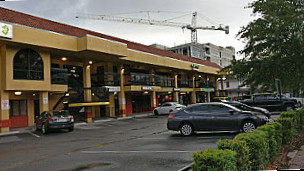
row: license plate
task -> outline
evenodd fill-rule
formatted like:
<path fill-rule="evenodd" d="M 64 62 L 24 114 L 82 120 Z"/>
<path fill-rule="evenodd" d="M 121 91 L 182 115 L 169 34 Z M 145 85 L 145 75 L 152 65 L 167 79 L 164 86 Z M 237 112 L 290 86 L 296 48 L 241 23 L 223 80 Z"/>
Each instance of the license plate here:
<path fill-rule="evenodd" d="M 67 122 L 67 119 L 58 119 L 57 122 Z"/>

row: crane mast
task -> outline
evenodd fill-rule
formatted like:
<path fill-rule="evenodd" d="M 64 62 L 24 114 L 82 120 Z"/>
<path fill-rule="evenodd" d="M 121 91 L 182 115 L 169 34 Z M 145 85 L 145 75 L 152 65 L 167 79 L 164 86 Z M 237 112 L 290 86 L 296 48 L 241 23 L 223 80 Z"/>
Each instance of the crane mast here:
<path fill-rule="evenodd" d="M 192 20 L 191 24 L 182 23 L 178 22 L 174 22 L 163 20 L 165 21 L 155 20 L 151 20 L 149 16 L 149 19 L 135 18 L 117 16 L 105 15 L 85 14 L 81 14 L 79 13 L 75 18 L 84 19 L 102 20 L 107 21 L 114 21 L 119 22 L 132 23 L 150 25 L 165 26 L 174 27 L 178 27 L 184 29 L 189 29 L 191 32 L 191 42 L 193 43 L 197 43 L 197 31 L 198 29 L 203 30 L 214 30 L 225 31 L 226 34 L 229 34 L 229 26 L 225 26 L 224 29 L 220 24 L 218 27 L 212 26 L 211 27 L 205 26 L 196 26 L 197 18 L 197 12 L 193 12 L 192 15 Z"/>

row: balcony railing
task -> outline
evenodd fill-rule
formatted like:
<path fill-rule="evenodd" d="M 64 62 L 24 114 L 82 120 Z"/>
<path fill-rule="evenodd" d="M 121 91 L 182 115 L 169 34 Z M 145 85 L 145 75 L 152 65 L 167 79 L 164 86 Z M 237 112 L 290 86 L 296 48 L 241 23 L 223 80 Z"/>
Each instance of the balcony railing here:
<path fill-rule="evenodd" d="M 192 88 L 193 87 L 192 82 L 192 80 L 186 79 L 182 79 L 178 78 L 177 83 L 178 87 L 181 88 Z"/>
<path fill-rule="evenodd" d="M 150 74 L 136 73 L 130 72 L 132 73 L 125 74 L 124 77 L 124 84 L 127 85 L 140 85 L 153 86 L 170 87 L 174 87 L 174 78 L 171 78 L 167 76 L 157 75 Z"/>
<path fill-rule="evenodd" d="M 196 80 L 196 88 L 210 88 L 208 87 L 213 88 L 214 88 L 214 81 L 210 80 L 205 80 L 199 79 L 201 80 Z"/>
<path fill-rule="evenodd" d="M 51 68 L 51 84 L 58 84 L 67 85 L 68 83 L 68 71 L 67 69 L 55 68 Z"/>
<path fill-rule="evenodd" d="M 91 77 L 92 85 L 100 87 L 103 86 L 120 86 L 120 75 L 121 74 L 117 73 L 104 72 L 104 74 L 92 74 Z"/>

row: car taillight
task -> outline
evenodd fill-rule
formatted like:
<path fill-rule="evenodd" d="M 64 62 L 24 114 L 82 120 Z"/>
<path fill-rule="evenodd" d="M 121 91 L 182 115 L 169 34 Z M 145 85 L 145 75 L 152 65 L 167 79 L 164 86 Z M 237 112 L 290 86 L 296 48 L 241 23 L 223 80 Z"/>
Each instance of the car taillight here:
<path fill-rule="evenodd" d="M 174 114 L 169 114 L 168 119 L 171 119 L 177 115 Z"/>
<path fill-rule="evenodd" d="M 46 120 L 51 121 L 55 120 L 54 119 L 50 117 Z"/>
<path fill-rule="evenodd" d="M 71 122 L 74 122 L 74 118 L 75 117 L 71 116 L 69 118 Z"/>

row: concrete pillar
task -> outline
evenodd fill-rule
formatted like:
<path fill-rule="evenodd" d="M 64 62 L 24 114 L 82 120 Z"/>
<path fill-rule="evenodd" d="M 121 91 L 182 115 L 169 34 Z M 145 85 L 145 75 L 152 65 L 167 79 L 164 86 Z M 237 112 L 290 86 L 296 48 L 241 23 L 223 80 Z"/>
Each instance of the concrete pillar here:
<path fill-rule="evenodd" d="M 179 101 L 178 92 L 173 92 L 173 101 L 178 103 Z M 177 80 L 178 78 L 177 79 L 177 74 L 175 73 L 173 73 L 174 79 L 174 87 L 177 88 L 178 88 Z"/>
<path fill-rule="evenodd" d="M 126 100 L 124 86 L 124 70 L 125 70 L 122 64 L 119 68 L 120 76 L 120 85 L 119 100 L 120 115 L 123 117 L 126 117 Z"/>
<path fill-rule="evenodd" d="M 91 67 L 88 59 L 85 59 L 83 63 L 83 77 L 84 95 L 84 102 L 90 102 L 92 101 L 91 82 Z M 92 121 L 92 113 L 93 111 L 91 106 L 87 106 L 86 108 L 85 106 L 85 112 L 86 116 L 85 121 L 89 123 L 93 122 Z"/>
<path fill-rule="evenodd" d="M 49 101 L 48 92 L 40 92 L 39 95 L 39 103 L 40 113 L 44 112 L 45 111 L 49 111 Z"/>
<path fill-rule="evenodd" d="M 196 90 L 195 92 L 196 82 L 195 81 L 197 77 L 198 76 L 194 75 L 192 77 L 192 84 L 193 90 L 191 94 L 191 102 L 189 103 L 193 104 L 196 104 Z"/>
<path fill-rule="evenodd" d="M 9 126 L 10 128 L 9 111 L 9 93 L 5 91 L 1 90 L 0 91 L 0 98 L 1 104 L 0 108 L 1 106 L 0 115 L 0 133 L 8 132 L 10 131 Z"/>
<path fill-rule="evenodd" d="M 110 103 L 108 107 L 107 105 L 107 110 L 108 110 L 107 114 L 109 114 L 109 117 L 115 117 L 115 99 L 114 95 L 115 97 L 114 93 L 111 93 L 109 96 L 109 103 Z"/>
<path fill-rule="evenodd" d="M 218 84 L 218 80 L 219 79 L 215 78 L 215 96 L 219 96 L 219 91 Z"/>
<path fill-rule="evenodd" d="M 153 111 L 156 107 L 156 92 L 154 91 L 153 90 L 150 94 L 151 110 L 152 109 Z"/>
<path fill-rule="evenodd" d="M 210 100 L 210 92 L 207 92 L 206 94 L 206 96 L 207 94 L 206 99 L 209 104 Z"/>

